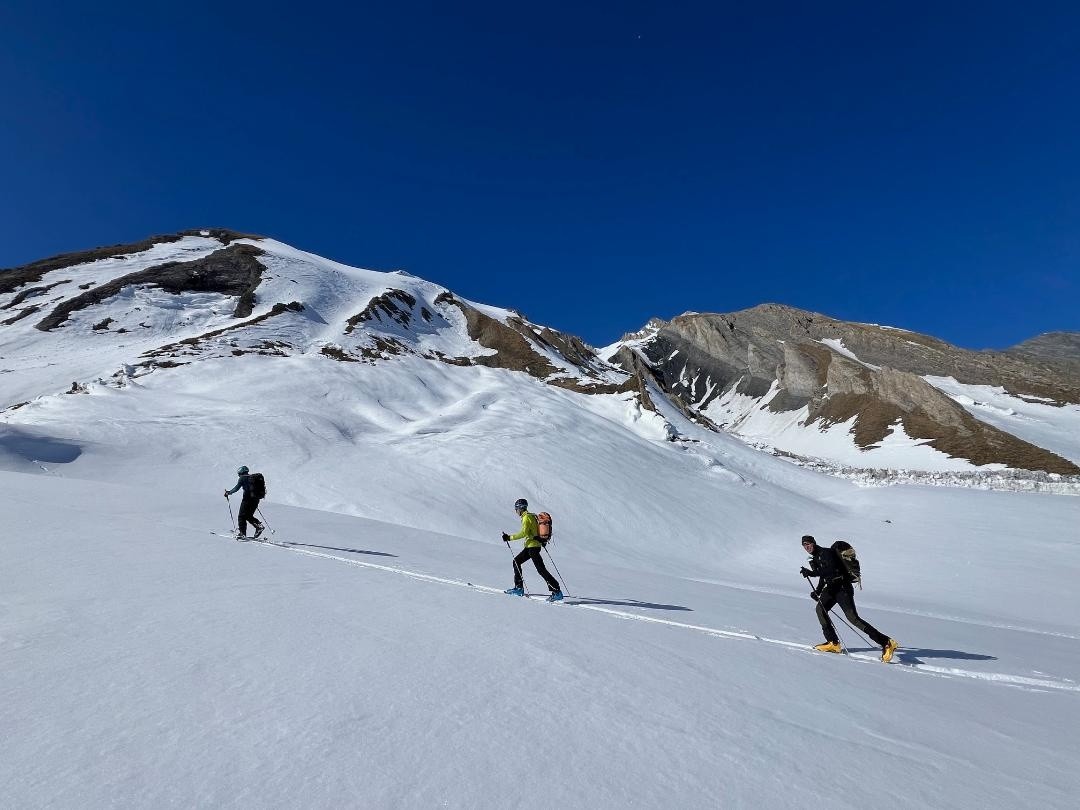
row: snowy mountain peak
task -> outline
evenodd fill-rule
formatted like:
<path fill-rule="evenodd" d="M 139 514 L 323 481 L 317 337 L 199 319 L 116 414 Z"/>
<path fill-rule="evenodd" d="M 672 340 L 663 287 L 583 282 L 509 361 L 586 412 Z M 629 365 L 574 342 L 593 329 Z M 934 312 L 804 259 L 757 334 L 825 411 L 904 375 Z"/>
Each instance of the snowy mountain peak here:
<path fill-rule="evenodd" d="M 475 368 L 508 371 L 545 386 L 580 394 L 610 395 L 631 406 L 629 422 L 651 436 L 672 439 L 686 431 L 673 425 L 681 419 L 711 432 L 729 432 L 756 447 L 837 467 L 963 471 L 1021 469 L 1059 475 L 1080 474 L 1080 369 L 1068 359 L 1069 338 L 1040 338 L 1006 353 L 968 352 L 936 339 L 892 327 L 847 322 L 781 304 L 765 304 L 729 314 L 685 313 L 668 321 L 655 319 L 613 345 L 595 350 L 576 337 L 531 322 L 517 311 L 479 304 L 404 271 L 381 272 L 352 267 L 264 238 L 222 229 L 202 229 L 56 257 L 0 272 L 0 355 L 4 380 L 0 412 L 27 420 L 51 407 L 52 398 L 99 387 L 185 386 L 210 372 L 223 379 L 247 377 L 251 361 L 279 360 L 269 373 L 303 367 L 313 380 L 337 378 L 334 366 L 392 366 L 379 380 L 397 379 L 405 361 L 437 365 L 421 373 L 456 391 L 454 369 Z M 347 371 L 341 380 L 361 378 Z"/>
<path fill-rule="evenodd" d="M 12 313 L 1 322 L 6 362 L 16 371 L 24 360 L 45 352 L 58 357 L 47 379 L 28 379 L 0 405 L 5 408 L 66 387 L 69 378 L 79 383 L 109 375 L 121 381 L 207 359 L 250 354 L 280 356 L 314 354 L 337 361 L 374 363 L 407 353 L 455 365 L 477 365 L 521 371 L 553 384 L 584 390 L 612 390 L 625 382 L 627 375 L 603 362 L 579 339 L 530 323 L 514 311 L 474 304 L 439 286 L 402 271 L 385 273 L 349 267 L 268 239 L 210 228 L 58 257 L 0 273 L 0 310 Z"/>

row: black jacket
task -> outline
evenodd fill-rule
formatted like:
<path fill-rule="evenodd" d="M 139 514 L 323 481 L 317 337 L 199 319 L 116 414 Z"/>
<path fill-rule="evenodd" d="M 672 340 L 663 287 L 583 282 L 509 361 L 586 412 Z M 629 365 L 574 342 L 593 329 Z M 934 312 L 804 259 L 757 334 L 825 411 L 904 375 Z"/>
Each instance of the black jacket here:
<path fill-rule="evenodd" d="M 829 584 L 845 583 L 850 581 L 846 570 L 838 554 L 830 547 L 816 545 L 808 566 L 815 576 L 822 577 L 818 588 L 822 588 Z"/>
<path fill-rule="evenodd" d="M 240 474 L 237 483 L 227 494 L 231 495 L 241 489 L 243 490 L 244 496 L 245 499 L 253 497 L 251 489 L 252 489 L 251 479 L 249 474 Z"/>

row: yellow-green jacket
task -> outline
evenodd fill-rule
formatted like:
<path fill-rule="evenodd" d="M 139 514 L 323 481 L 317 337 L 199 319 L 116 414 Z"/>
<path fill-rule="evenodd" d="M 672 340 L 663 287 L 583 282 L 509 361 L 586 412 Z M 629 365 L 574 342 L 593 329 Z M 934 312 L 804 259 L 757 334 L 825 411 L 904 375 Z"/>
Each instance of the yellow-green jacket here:
<path fill-rule="evenodd" d="M 509 536 L 509 540 L 513 541 L 525 539 L 524 548 L 542 547 L 538 537 L 538 521 L 536 515 L 526 510 L 522 515 L 522 527 L 521 531 L 513 535 Z"/>

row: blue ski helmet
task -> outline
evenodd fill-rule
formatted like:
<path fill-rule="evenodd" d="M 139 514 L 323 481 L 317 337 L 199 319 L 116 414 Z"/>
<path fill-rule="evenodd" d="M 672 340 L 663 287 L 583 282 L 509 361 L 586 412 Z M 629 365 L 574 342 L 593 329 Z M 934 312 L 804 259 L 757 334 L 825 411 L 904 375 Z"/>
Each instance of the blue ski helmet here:
<path fill-rule="evenodd" d="M 245 464 L 237 469 L 237 475 L 244 475 L 249 473 L 249 469 Z"/>
<path fill-rule="evenodd" d="M 522 498 L 516 501 L 514 505 L 515 510 L 520 509 L 524 510 L 528 508 L 528 503 L 526 499 Z"/>

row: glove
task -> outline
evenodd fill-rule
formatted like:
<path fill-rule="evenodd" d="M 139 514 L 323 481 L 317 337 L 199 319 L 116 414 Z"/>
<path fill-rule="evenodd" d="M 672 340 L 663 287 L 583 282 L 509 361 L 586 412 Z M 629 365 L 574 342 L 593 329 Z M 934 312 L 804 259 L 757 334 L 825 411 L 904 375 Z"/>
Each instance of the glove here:
<path fill-rule="evenodd" d="M 810 593 L 810 598 L 815 602 L 819 601 L 819 596 L 818 592 L 815 591 Z"/>
<path fill-rule="evenodd" d="M 226 492 L 224 493 L 224 497 L 229 498 L 229 494 L 230 493 Z"/>
<path fill-rule="evenodd" d="M 808 578 L 814 576 L 816 576 L 814 572 L 805 567 L 800 568 L 800 573 L 803 577 Z"/>
<path fill-rule="evenodd" d="M 501 535 L 501 537 L 504 542 L 508 542 L 510 538 L 508 534 L 504 532 Z"/>

